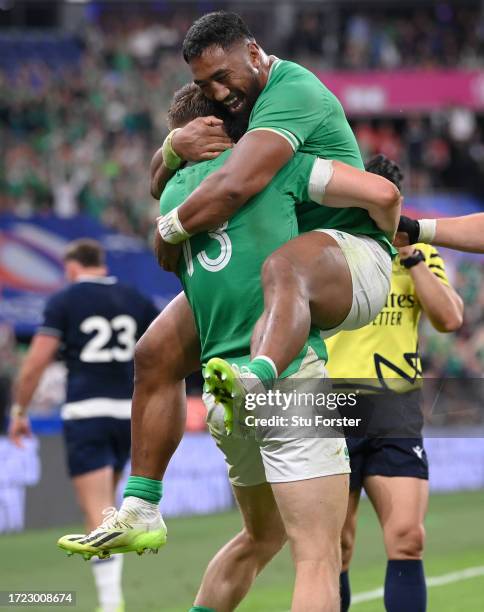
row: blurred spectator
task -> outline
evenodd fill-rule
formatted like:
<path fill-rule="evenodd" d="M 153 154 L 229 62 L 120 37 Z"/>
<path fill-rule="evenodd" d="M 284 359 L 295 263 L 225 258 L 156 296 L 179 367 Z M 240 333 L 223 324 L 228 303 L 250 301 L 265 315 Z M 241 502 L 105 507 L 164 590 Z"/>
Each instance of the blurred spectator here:
<path fill-rule="evenodd" d="M 449 335 L 432 333 L 429 326 L 425 325 L 422 330 L 420 350 L 425 359 L 424 370 L 428 371 L 429 377 L 470 378 L 482 379 L 484 375 L 484 278 L 482 274 L 482 262 L 470 260 L 462 258 L 457 265 L 454 286 L 461 296 L 465 304 L 464 317 L 464 324 L 460 330 L 454 334 Z"/>
<path fill-rule="evenodd" d="M 484 192 L 484 146 L 481 135 L 483 131 L 484 119 L 462 109 L 453 108 L 442 112 L 438 119 L 415 114 L 406 119 L 392 120 L 354 120 L 353 127 L 364 159 L 381 152 L 400 163 L 405 169 L 406 180 L 405 193 L 450 190 L 472 194 L 481 199 Z"/>
<path fill-rule="evenodd" d="M 377 11 L 368 9 L 363 14 L 362 9 L 347 18 L 343 29 L 342 44 L 342 67 L 361 69 L 366 67 L 375 68 L 389 68 L 422 66 L 428 68 L 438 66 L 473 66 L 482 65 L 481 49 L 483 40 L 482 13 L 478 2 L 469 3 L 446 3 L 442 2 L 427 7 L 407 6 L 403 9 L 396 4 L 389 4 Z"/>
<path fill-rule="evenodd" d="M 11 386 L 15 373 L 17 364 L 16 341 L 15 335 L 12 326 L 5 321 L 3 322 L 0 321 L 0 434 L 4 433 L 5 429 L 5 420 L 9 410 L 11 401 Z"/>

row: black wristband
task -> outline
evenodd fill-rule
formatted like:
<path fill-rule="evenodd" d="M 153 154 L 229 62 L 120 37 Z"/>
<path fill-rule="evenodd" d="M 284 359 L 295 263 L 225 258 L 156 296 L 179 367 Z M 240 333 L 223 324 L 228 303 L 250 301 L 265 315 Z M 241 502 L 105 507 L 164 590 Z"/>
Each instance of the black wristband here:
<path fill-rule="evenodd" d="M 426 260 L 425 256 L 420 249 L 416 249 L 412 255 L 402 260 L 400 260 L 402 265 L 407 269 L 409 269 L 421 262 L 425 262 Z"/>

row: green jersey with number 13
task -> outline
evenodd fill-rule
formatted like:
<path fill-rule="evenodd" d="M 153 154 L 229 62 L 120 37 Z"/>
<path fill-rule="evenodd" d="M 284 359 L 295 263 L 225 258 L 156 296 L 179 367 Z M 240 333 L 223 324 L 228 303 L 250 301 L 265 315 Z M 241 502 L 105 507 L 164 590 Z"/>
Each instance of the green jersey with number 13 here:
<path fill-rule="evenodd" d="M 279 247 L 298 235 L 298 228 L 295 210 L 296 202 L 308 200 L 307 187 L 316 156 L 297 154 L 276 176 L 264 190 L 255 196 L 228 221 L 216 230 L 196 235 L 184 243 L 178 270 L 185 293 L 193 311 L 201 342 L 201 356 L 203 363 L 216 355 L 241 366 L 249 360 L 250 340 L 255 325 L 263 310 L 263 296 L 261 284 L 261 268 L 266 258 Z M 218 170 L 230 154 L 228 150 L 216 159 L 199 163 L 181 170 L 170 180 L 160 199 L 160 213 L 166 214 L 184 201 L 208 175 Z M 286 377 L 296 372 L 310 345 L 319 357 L 326 360 L 326 349 L 315 327 L 311 332 L 307 343 L 297 360 L 282 374 Z"/>

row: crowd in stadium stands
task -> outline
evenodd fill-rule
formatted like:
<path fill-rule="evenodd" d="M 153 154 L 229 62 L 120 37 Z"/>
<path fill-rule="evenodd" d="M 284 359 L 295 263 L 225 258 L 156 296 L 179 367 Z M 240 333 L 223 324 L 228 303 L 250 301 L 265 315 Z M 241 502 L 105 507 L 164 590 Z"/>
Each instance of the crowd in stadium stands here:
<path fill-rule="evenodd" d="M 16 47 L 11 38 L 0 56 L 0 130 L 2 149 L 0 164 L 0 211 L 15 211 L 21 214 L 51 210 L 66 217 L 82 210 L 125 232 L 148 237 L 157 206 L 147 194 L 149 158 L 165 136 L 165 113 L 172 92 L 191 77 L 179 55 L 181 41 L 194 16 L 189 9 L 169 13 L 122 13 L 132 9 L 113 7 L 104 14 L 93 17 L 91 25 L 78 32 L 77 56 L 71 42 L 37 48 L 37 54 L 29 55 L 25 36 Z M 477 8 L 442 3 L 429 8 L 345 13 L 345 19 L 323 8 L 302 10 L 291 20 L 292 28 L 279 42 L 279 50 L 284 56 L 311 57 L 309 64 L 331 58 L 333 68 L 394 68 L 414 66 L 475 66 L 483 57 L 484 25 Z M 484 119 L 463 108 L 449 108 L 440 113 L 387 120 L 357 121 L 353 124 L 365 159 L 380 150 L 404 165 L 408 178 L 405 190 L 415 192 L 444 189 L 483 193 L 484 166 Z M 259 37 L 268 26 L 263 4 L 245 15 Z M 336 42 L 327 42 L 337 31 Z"/>
<path fill-rule="evenodd" d="M 440 334 L 435 332 L 427 321 L 421 328 L 419 351 L 422 356 L 423 371 L 427 381 L 424 385 L 424 410 L 426 417 L 426 422 L 436 426 L 482 424 L 484 417 L 482 406 L 482 373 L 484 369 L 484 279 L 482 273 L 482 263 L 463 258 L 457 266 L 454 278 L 454 286 L 464 300 L 464 326 L 454 334 Z M 432 382 L 427 379 L 438 379 Z M 465 379 L 464 386 L 461 379 Z"/>
<path fill-rule="evenodd" d="M 359 69 L 390 69 L 416 67 L 476 67 L 482 65 L 484 45 L 484 18 L 478 3 L 457 3 L 441 2 L 426 6 L 412 6 L 399 7 L 388 2 L 384 7 L 373 7 L 374 10 L 354 9 L 354 5 L 343 9 L 344 21 L 341 13 L 337 14 L 337 21 L 333 22 L 325 9 L 301 9 L 288 42 L 288 50 L 296 55 L 322 56 L 335 51 L 333 64 L 340 68 Z"/>
<path fill-rule="evenodd" d="M 482 273 L 482 263 L 477 260 L 473 261 L 466 258 L 459 258 L 454 270 L 453 260 L 450 261 L 450 269 L 453 285 L 461 296 L 465 304 L 464 321 L 462 328 L 453 334 L 441 334 L 433 332 L 429 325 L 424 325 L 422 329 L 420 350 L 424 357 L 423 366 L 424 371 L 430 377 L 471 378 L 480 378 L 484 369 L 484 281 Z M 448 261 L 448 252 L 446 252 L 446 261 Z"/>

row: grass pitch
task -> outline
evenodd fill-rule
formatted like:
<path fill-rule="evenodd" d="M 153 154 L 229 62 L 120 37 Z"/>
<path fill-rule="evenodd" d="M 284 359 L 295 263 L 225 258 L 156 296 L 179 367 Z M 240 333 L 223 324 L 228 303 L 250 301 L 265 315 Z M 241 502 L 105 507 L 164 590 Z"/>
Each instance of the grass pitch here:
<path fill-rule="evenodd" d="M 139 556 L 132 554 L 125 556 L 124 585 L 127 612 L 186 612 L 191 604 L 207 562 L 220 546 L 236 533 L 241 525 L 236 511 L 218 515 L 168 520 L 169 537 L 167 546 L 156 555 Z M 96 605 L 94 586 L 89 564 L 80 557 L 67 558 L 55 545 L 56 539 L 67 532 L 78 532 L 79 525 L 68 529 L 63 528 L 0 536 L 0 590 L 74 590 L 77 595 L 76 607 L 15 607 L 28 610 L 74 610 L 78 612 L 94 612 Z M 471 567 L 484 566 L 484 491 L 446 495 L 435 495 L 431 497 L 427 523 L 426 575 L 430 578 Z M 370 504 L 362 499 L 356 549 L 351 575 L 353 595 L 378 588 L 383 584 L 385 560 L 381 536 Z M 239 609 L 243 612 L 285 612 L 289 610 L 293 574 L 289 554 L 286 548 L 259 577 L 251 592 Z M 429 612 L 482 612 L 484 608 L 484 575 L 429 588 Z M 381 598 L 355 605 L 354 612 L 379 612 L 384 610 Z"/>

